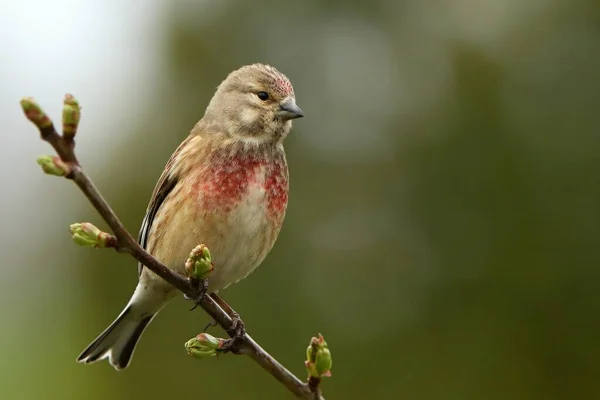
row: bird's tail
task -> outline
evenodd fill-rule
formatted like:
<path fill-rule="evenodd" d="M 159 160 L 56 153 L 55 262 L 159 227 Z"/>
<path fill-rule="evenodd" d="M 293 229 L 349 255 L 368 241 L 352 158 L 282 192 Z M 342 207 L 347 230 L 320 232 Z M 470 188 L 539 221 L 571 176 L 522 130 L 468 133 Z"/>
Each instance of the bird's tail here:
<path fill-rule="evenodd" d="M 125 308 L 106 330 L 105 330 L 78 356 L 77 361 L 84 363 L 93 363 L 104 359 L 108 357 L 111 365 L 117 370 L 125 369 L 129 364 L 138 341 L 145 329 L 152 320 L 156 314 L 162 307 L 151 305 L 150 310 L 147 304 L 140 303 L 144 296 L 140 296 L 140 287 L 138 287 L 128 304 Z"/>

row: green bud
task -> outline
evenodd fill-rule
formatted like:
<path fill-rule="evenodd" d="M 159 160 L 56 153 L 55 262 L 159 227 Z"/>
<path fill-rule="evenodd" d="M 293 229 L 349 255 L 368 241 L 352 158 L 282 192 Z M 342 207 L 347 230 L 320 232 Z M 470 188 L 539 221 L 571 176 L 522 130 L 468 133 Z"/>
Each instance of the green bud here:
<path fill-rule="evenodd" d="M 73 241 L 77 244 L 81 246 L 101 248 L 110 247 L 115 247 L 116 243 L 116 239 L 114 236 L 102 231 L 92 224 L 87 222 L 83 223 L 77 223 L 70 225 L 70 232 L 71 232 Z"/>
<path fill-rule="evenodd" d="M 330 350 L 328 348 L 324 348 L 318 350 L 316 354 L 316 360 L 314 364 L 314 369 L 315 373 L 319 376 L 331 376 L 330 370 L 332 366 L 332 359 Z"/>
<path fill-rule="evenodd" d="M 317 378 L 332 376 L 330 371 L 332 364 L 332 360 L 331 353 L 323 337 L 320 333 L 317 337 L 313 337 L 306 351 L 307 358 L 305 363 L 309 376 Z"/>
<path fill-rule="evenodd" d="M 42 156 L 37 159 L 37 163 L 41 166 L 42 169 L 46 174 L 58 176 L 63 176 L 67 175 L 70 171 L 69 166 L 62 161 L 59 157 L 55 156 Z"/>
<path fill-rule="evenodd" d="M 65 96 L 64 101 L 63 101 L 65 105 L 69 105 L 74 106 L 79 109 L 80 109 L 80 106 L 78 101 L 72 94 L 66 93 Z"/>
<path fill-rule="evenodd" d="M 22 108 L 28 120 L 35 124 L 39 129 L 47 128 L 52 126 L 52 122 L 49 118 L 33 98 L 27 97 L 28 98 L 23 98 L 20 102 Z"/>
<path fill-rule="evenodd" d="M 214 269 L 214 266 L 211 260 L 211 255 L 209 250 L 203 243 L 194 248 L 186 261 L 185 266 L 186 271 L 190 277 L 200 280 L 208 278 L 212 273 Z"/>
<path fill-rule="evenodd" d="M 188 354 L 196 358 L 204 358 L 211 357 L 217 355 L 217 349 L 221 347 L 224 339 L 218 338 L 206 333 L 202 333 L 191 339 L 185 343 L 185 347 Z"/>
<path fill-rule="evenodd" d="M 81 108 L 77 100 L 70 94 L 66 94 L 64 100 L 63 115 L 62 119 L 63 125 L 63 134 L 66 139 L 72 140 L 76 134 L 81 115 Z"/>

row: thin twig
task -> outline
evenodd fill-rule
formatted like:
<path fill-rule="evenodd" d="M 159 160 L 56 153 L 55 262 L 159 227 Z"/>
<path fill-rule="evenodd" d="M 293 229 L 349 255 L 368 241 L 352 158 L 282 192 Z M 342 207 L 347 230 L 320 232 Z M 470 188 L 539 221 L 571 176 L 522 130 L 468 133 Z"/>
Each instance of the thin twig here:
<path fill-rule="evenodd" d="M 195 299 L 199 297 L 200 291 L 197 285 L 192 284 L 190 280 L 171 270 L 143 249 L 127 230 L 80 165 L 74 151 L 74 142 L 72 138 L 66 139 L 57 132 L 51 122 L 42 125 L 31 118 L 26 109 L 27 117 L 38 127 L 42 139 L 50 144 L 63 162 L 67 165 L 69 170 L 65 177 L 74 181 L 114 233 L 118 243 L 115 247 L 116 251 L 128 253 L 149 269 L 179 290 L 189 298 Z M 318 399 L 325 400 L 322 396 L 307 384 L 299 379 L 268 353 L 245 332 L 242 337 L 235 342 L 234 353 L 247 355 L 282 384 L 299 399 L 313 400 Z M 209 296 L 202 296 L 199 305 L 233 338 L 235 334 L 232 317 Z"/>

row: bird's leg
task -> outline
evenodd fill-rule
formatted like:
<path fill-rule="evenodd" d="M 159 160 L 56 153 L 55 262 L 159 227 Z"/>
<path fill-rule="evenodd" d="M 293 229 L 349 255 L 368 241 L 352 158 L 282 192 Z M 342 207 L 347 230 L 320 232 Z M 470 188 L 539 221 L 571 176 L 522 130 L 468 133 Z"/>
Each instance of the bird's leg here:
<path fill-rule="evenodd" d="M 231 328 L 227 329 L 227 333 L 231 336 L 231 339 L 227 340 L 219 350 L 217 351 L 226 352 L 230 351 L 235 352 L 235 347 L 237 343 L 241 339 L 245 336 L 246 332 L 244 323 L 237 312 L 230 307 L 220 296 L 215 293 L 210 294 L 210 296 L 232 319 L 232 323 Z"/>

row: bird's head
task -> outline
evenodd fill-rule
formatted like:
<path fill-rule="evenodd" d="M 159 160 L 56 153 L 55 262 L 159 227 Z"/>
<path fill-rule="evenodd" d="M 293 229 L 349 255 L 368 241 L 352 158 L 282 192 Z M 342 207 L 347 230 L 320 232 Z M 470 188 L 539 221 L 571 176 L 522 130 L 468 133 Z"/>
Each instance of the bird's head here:
<path fill-rule="evenodd" d="M 217 123 L 229 136 L 250 143 L 256 143 L 281 142 L 286 136 L 291 128 L 291 119 L 303 117 L 303 113 L 296 103 L 293 87 L 287 77 L 272 66 L 261 64 L 252 64 L 240 68 L 230 73 L 226 79 L 221 83 L 206 110 L 205 118 Z"/>

